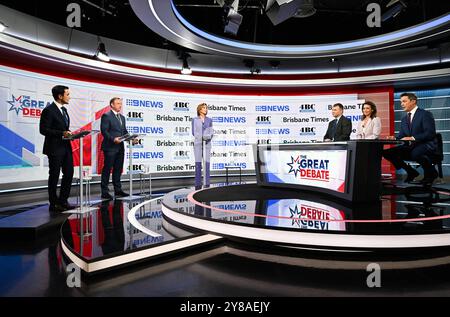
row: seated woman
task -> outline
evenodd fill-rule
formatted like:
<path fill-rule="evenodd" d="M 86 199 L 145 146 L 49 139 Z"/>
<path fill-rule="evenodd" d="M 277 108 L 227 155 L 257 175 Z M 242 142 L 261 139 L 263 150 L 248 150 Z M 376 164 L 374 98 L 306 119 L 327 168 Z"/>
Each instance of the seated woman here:
<path fill-rule="evenodd" d="M 358 124 L 356 135 L 357 135 L 357 139 L 378 139 L 380 135 L 381 131 L 381 120 L 376 116 L 377 112 L 376 105 L 371 101 L 366 101 L 363 105 L 362 111 L 363 115 L 361 120 Z"/>

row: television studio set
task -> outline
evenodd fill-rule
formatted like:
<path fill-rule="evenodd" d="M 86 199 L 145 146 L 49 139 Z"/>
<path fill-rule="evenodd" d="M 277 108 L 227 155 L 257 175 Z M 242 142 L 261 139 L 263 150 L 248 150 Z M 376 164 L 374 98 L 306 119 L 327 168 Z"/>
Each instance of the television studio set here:
<path fill-rule="evenodd" d="M 411 0 L 107 0 L 31 1 L 0 0 L 0 298 L 146 297 L 161 300 L 175 311 L 205 315 L 234 312 L 270 313 L 277 310 L 276 298 L 324 297 L 450 297 L 450 1 Z M 176 302 L 164 302 L 163 298 L 174 298 Z"/>

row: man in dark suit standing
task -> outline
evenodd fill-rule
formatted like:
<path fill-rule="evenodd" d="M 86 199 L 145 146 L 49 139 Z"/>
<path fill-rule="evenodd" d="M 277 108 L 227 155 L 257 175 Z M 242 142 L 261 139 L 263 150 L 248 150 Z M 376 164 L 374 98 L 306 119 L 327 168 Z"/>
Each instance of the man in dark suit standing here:
<path fill-rule="evenodd" d="M 384 151 L 383 156 L 393 164 L 396 169 L 405 169 L 407 173 L 406 182 L 411 182 L 420 174 L 415 170 L 403 160 L 410 160 L 418 162 L 424 170 L 424 176 L 422 183 L 428 186 L 437 178 L 438 174 L 432 164 L 431 156 L 435 153 L 437 146 L 435 122 L 432 113 L 417 107 L 417 96 L 413 93 L 402 93 L 400 99 L 403 110 L 408 114 L 402 118 L 399 134 L 397 139 L 405 141 L 409 141 L 404 145 L 398 146 Z M 389 139 L 396 139 L 392 135 Z"/>
<path fill-rule="evenodd" d="M 120 139 L 120 137 L 128 133 L 126 126 L 126 120 L 124 116 L 120 114 L 122 107 L 122 98 L 115 97 L 110 100 L 111 110 L 101 116 L 101 132 L 103 136 L 102 149 L 104 153 L 104 164 L 101 177 L 101 197 L 105 199 L 110 199 L 114 198 L 109 193 L 108 186 L 111 169 L 113 169 L 112 180 L 116 197 L 124 197 L 129 195 L 122 190 L 120 179 L 124 161 L 124 144 Z"/>
<path fill-rule="evenodd" d="M 330 122 L 326 133 L 324 137 L 324 141 L 346 141 L 350 140 L 350 135 L 352 131 L 352 124 L 350 120 L 343 115 L 344 106 L 340 103 L 335 103 L 332 108 L 332 114 L 335 119 Z"/>
<path fill-rule="evenodd" d="M 70 193 L 74 169 L 73 164 L 71 141 L 63 139 L 71 136 L 70 128 L 70 119 L 65 105 L 69 104 L 70 96 L 70 92 L 68 87 L 59 85 L 52 88 L 52 94 L 55 101 L 43 110 L 40 119 L 40 133 L 45 136 L 43 154 L 48 155 L 49 169 L 48 187 L 49 201 L 49 211 L 54 212 L 58 212 L 75 208 L 69 204 L 68 200 Z M 57 195 L 57 186 L 61 169 L 63 174 L 59 198 Z"/>

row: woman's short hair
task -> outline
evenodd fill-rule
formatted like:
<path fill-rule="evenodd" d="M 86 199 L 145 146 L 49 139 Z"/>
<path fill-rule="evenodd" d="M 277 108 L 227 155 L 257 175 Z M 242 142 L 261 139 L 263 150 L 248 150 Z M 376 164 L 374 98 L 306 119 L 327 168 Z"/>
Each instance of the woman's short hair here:
<path fill-rule="evenodd" d="M 365 101 L 363 104 L 362 112 L 364 108 L 364 105 L 369 105 L 371 108 L 372 112 L 370 116 L 372 119 L 376 117 L 377 112 L 377 108 L 374 102 L 370 101 Z M 363 114 L 363 120 L 365 117 L 364 112 Z"/>
<path fill-rule="evenodd" d="M 206 107 L 207 107 L 207 104 L 205 103 L 200 103 L 197 107 L 197 114 L 199 117 L 200 113 L 201 108 Z"/>

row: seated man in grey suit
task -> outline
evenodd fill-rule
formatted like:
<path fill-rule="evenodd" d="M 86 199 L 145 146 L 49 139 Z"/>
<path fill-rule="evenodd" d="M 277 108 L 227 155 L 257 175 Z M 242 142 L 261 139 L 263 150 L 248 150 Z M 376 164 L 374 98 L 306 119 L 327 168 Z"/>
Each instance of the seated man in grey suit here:
<path fill-rule="evenodd" d="M 350 120 L 343 115 L 344 106 L 340 103 L 335 103 L 332 108 L 332 114 L 335 119 L 330 122 L 326 133 L 324 137 L 324 141 L 346 141 L 350 140 L 350 135 L 352 131 L 352 124 Z"/>
<path fill-rule="evenodd" d="M 110 100 L 111 110 L 101 116 L 101 132 L 104 138 L 101 147 L 104 153 L 104 164 L 101 176 L 101 197 L 105 199 L 110 199 L 114 198 L 109 193 L 108 186 L 111 169 L 113 170 L 112 180 L 116 197 L 124 197 L 129 195 L 122 190 L 120 179 L 124 161 L 124 144 L 120 139 L 120 137 L 128 133 L 126 126 L 126 120 L 124 116 L 120 114 L 122 107 L 122 98 L 115 97 Z"/>

